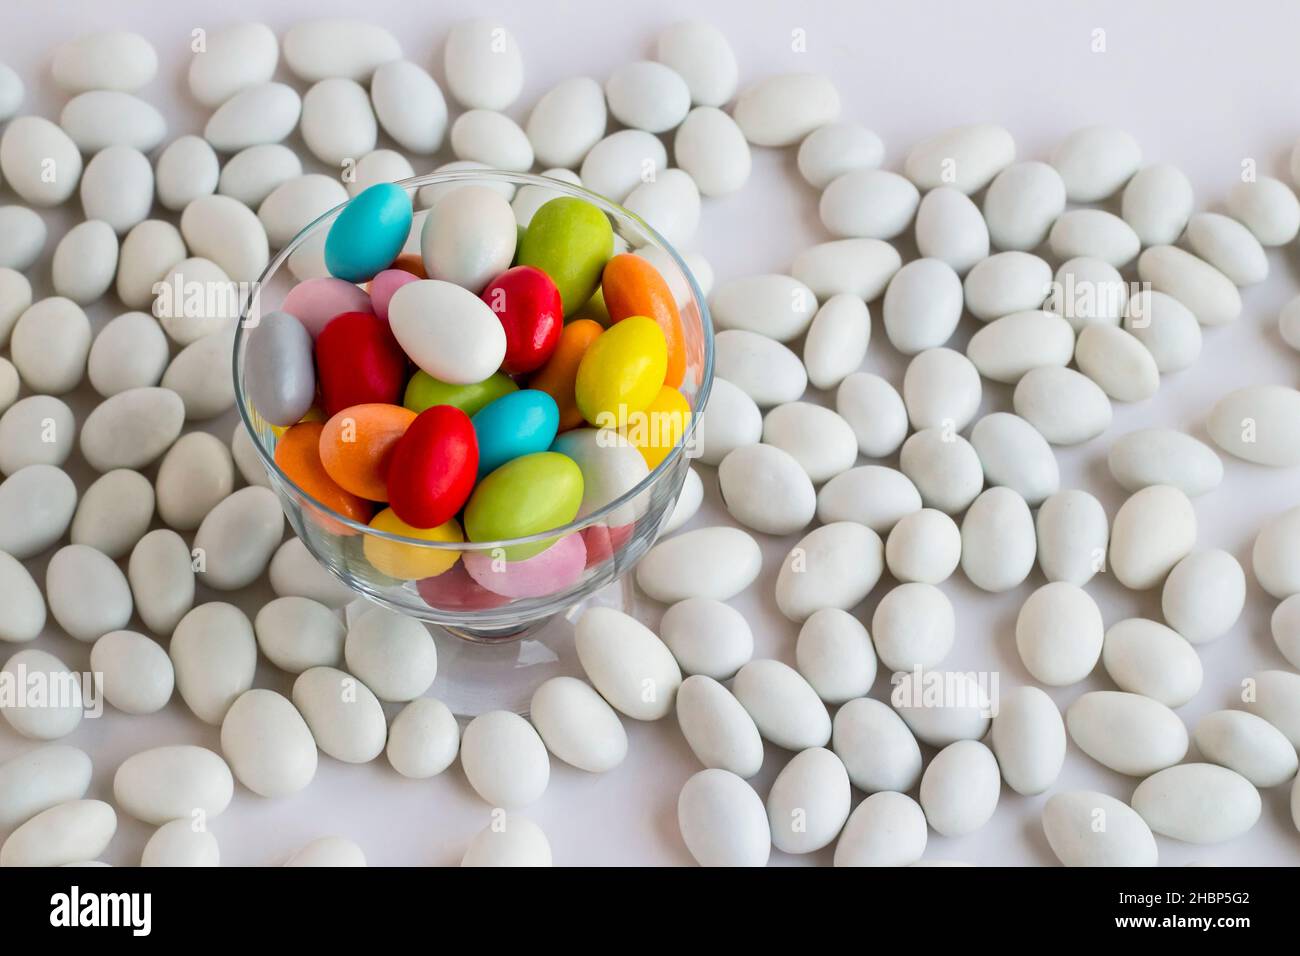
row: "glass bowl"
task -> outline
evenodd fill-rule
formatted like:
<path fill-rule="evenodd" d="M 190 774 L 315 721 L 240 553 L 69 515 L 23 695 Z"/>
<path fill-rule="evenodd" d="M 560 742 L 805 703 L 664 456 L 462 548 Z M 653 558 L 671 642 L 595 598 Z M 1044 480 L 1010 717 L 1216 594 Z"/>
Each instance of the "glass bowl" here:
<path fill-rule="evenodd" d="M 461 170 L 417 177 L 400 182 L 417 208 L 413 234 L 422 224 L 417 198 L 421 189 L 435 186 L 438 193 L 458 185 L 485 185 L 509 192 L 534 187 L 588 201 L 607 214 L 615 235 L 616 250 L 661 249 L 654 261 L 678 296 L 686 350 L 686 372 L 681 388 L 692 413 L 676 447 L 642 480 L 615 499 L 561 527 L 524 538 L 474 543 L 432 542 L 377 530 L 343 516 L 307 493 L 278 468 L 273 456 L 280 433 L 261 417 L 248 400 L 245 378 L 249 332 L 264 314 L 277 310 L 300 276 L 324 273 L 320 256 L 324 238 L 342 205 L 311 223 L 274 257 L 246 300 L 234 341 L 234 379 L 239 413 L 293 529 L 324 568 L 369 601 L 427 622 L 439 649 L 439 676 L 432 691 L 458 714 L 471 715 L 492 709 L 526 710 L 533 689 L 550 676 L 578 673 L 572 641 L 573 622 L 588 605 L 601 604 L 636 613 L 636 594 L 627 574 L 652 544 L 676 502 L 688 469 L 699 414 L 708 398 L 713 372 L 713 335 L 705 298 L 679 254 L 643 220 L 609 200 L 569 183 L 533 175 L 489 170 Z M 507 587 L 482 572 L 487 566 L 510 577 L 511 556 L 534 551 L 547 541 L 569 550 L 568 571 L 561 581 L 536 582 L 526 573 Z M 433 577 L 395 578 L 375 565 L 444 566 L 451 560 L 451 568 Z M 585 549 L 585 564 L 578 574 L 574 554 Z"/>

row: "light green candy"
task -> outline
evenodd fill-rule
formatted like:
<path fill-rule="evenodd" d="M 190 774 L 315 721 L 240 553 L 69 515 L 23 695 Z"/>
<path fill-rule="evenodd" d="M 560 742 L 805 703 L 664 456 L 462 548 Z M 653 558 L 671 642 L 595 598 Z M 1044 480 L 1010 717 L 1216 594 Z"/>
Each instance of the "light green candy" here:
<path fill-rule="evenodd" d="M 459 408 L 471 417 L 489 403 L 505 395 L 518 390 L 516 383 L 503 373 L 499 372 L 480 382 L 464 385 L 450 384 L 437 379 L 422 371 L 417 371 L 408 382 L 403 401 L 405 407 L 418 413 L 436 405 L 449 405 Z"/>
<path fill-rule="evenodd" d="M 468 540 L 475 542 L 503 540 L 536 534 L 565 525 L 576 517 L 582 500 L 584 483 L 580 468 L 570 457 L 554 452 L 538 452 L 511 460 L 484 477 L 475 489 L 464 512 L 464 527 Z M 505 559 L 511 561 L 523 560 L 545 550 L 553 539 L 505 548 Z"/>
<path fill-rule="evenodd" d="M 598 287 L 604 267 L 613 254 L 613 231 L 607 215 L 591 203 L 572 197 L 558 197 L 543 204 L 534 215 L 518 246 L 518 263 L 539 268 L 553 280 L 561 296 L 564 315 L 569 316 L 586 304 Z"/>

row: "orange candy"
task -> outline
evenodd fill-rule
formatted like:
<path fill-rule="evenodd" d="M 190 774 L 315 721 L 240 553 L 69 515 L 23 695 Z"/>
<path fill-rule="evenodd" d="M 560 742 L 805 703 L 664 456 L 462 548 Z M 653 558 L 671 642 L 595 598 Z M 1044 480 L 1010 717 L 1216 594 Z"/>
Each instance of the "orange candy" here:
<path fill-rule="evenodd" d="M 399 269 L 411 273 L 419 279 L 428 279 L 421 254 L 415 253 L 403 253 L 398 256 L 388 268 L 393 269 Z"/>
<path fill-rule="evenodd" d="M 613 324 L 632 316 L 645 316 L 653 319 L 663 331 L 668 348 L 668 366 L 664 385 L 676 388 L 684 379 L 686 351 L 679 311 L 668 284 L 651 263 L 641 256 L 625 253 L 613 256 L 605 266 L 602 278 L 604 304 Z"/>
<path fill-rule="evenodd" d="M 560 412 L 559 430 L 563 431 L 584 425 L 584 419 L 576 404 L 575 385 L 579 364 L 588 347 L 603 331 L 601 324 L 589 319 L 572 320 L 563 327 L 558 344 L 545 365 L 535 373 L 529 382 L 529 387 L 545 392 L 555 400 Z"/>
<path fill-rule="evenodd" d="M 349 407 L 337 413 L 326 422 L 320 436 L 320 459 L 327 474 L 345 491 L 372 501 L 388 501 L 387 478 L 389 458 L 393 448 L 417 414 L 402 406 L 379 403 L 368 403 Z"/>
<path fill-rule="evenodd" d="M 303 422 L 292 426 L 280 438 L 275 449 L 274 460 L 281 470 L 306 493 L 334 511 L 360 523 L 368 523 L 372 513 L 372 507 L 370 503 L 340 487 L 330 476 L 323 466 L 320 453 L 320 437 L 325 425 L 319 422 Z"/>

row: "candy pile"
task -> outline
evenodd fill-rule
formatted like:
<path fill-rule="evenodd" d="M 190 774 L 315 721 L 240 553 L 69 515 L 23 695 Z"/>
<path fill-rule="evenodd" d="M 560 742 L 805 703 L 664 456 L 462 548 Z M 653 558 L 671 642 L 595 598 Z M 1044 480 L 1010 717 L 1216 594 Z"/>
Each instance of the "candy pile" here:
<path fill-rule="evenodd" d="M 659 35 L 655 60 L 623 63 L 606 80 L 564 78 L 538 99 L 522 126 L 507 114 L 523 92 L 523 56 L 510 30 L 489 19 L 452 25 L 442 56 L 455 119 L 439 85 L 383 27 L 351 20 L 312 20 L 277 35 L 259 23 L 213 29 L 190 61 L 189 92 L 212 112 L 202 134 L 169 139 L 163 115 L 137 95 L 159 72 L 153 45 L 130 31 L 80 36 L 54 52 L 52 79 L 71 96 L 58 121 L 19 115 L 24 84 L 0 65 L 0 186 L 20 199 L 0 212 L 0 624 L 0 641 L 18 646 L 0 669 L 0 714 L 10 730 L 41 743 L 0 765 L 0 865 L 91 863 L 108 849 L 122 813 L 155 827 L 143 864 L 213 865 L 221 856 L 209 822 L 236 800 L 289 797 L 314 781 L 320 757 L 365 764 L 384 754 L 396 774 L 423 781 L 459 764 L 475 793 L 509 814 L 468 841 L 466 865 L 549 865 L 552 849 L 542 830 L 517 812 L 547 791 L 553 758 L 593 775 L 617 768 L 629 752 L 624 720 L 675 720 L 700 765 L 677 795 L 684 848 L 703 865 L 765 865 L 772 853 L 825 853 L 838 865 L 922 865 L 931 831 L 958 840 L 990 823 L 1006 787 L 1037 802 L 1050 851 L 1065 865 L 1154 865 L 1164 840 L 1213 845 L 1249 832 L 1278 789 L 1300 827 L 1300 507 L 1290 507 L 1257 532 L 1248 571 L 1269 597 L 1279 666 L 1242 674 L 1240 707 L 1179 715 L 1203 690 L 1202 646 L 1232 639 L 1250 593 L 1247 569 L 1230 553 L 1199 542 L 1196 500 L 1233 479 L 1220 453 L 1266 468 L 1300 467 L 1300 391 L 1258 383 L 1219 395 L 1203 425 L 1212 445 L 1171 427 L 1120 434 L 1097 459 L 1128 497 L 1112 516 L 1090 491 L 1063 487 L 1056 449 L 1099 441 L 1118 403 L 1144 403 L 1249 308 L 1240 291 L 1269 275 L 1271 250 L 1296 244 L 1300 203 L 1287 183 L 1249 170 L 1216 213 L 1196 212 L 1191 182 L 1174 165 L 1146 163 L 1134 137 L 1108 126 L 1071 133 L 1046 162 L 1020 159 L 1010 131 L 988 123 L 952 128 L 912 147 L 895 173 L 878 135 L 841 116 L 835 83 L 815 73 L 769 76 L 743 88 L 729 42 L 707 23 L 677 23 Z M 232 423 L 231 351 L 240 295 L 280 249 L 297 284 L 248 330 L 244 397 L 273 440 L 277 467 L 335 516 L 445 548 L 366 535 L 366 560 L 441 607 L 459 573 L 503 603 L 553 593 L 607 554 L 582 535 L 544 537 L 641 483 L 690 425 L 693 360 L 682 278 L 661 248 L 624 249 L 602 210 L 557 188 L 574 182 L 627 207 L 675 245 L 692 241 L 706 199 L 744 188 L 754 148 L 793 148 L 829 239 L 799 254 L 787 273 L 713 280 L 707 261 L 686 255 L 718 329 L 711 399 L 696 417 L 699 462 L 634 580 L 665 611 L 656 629 L 610 607 L 588 608 L 576 622 L 576 654 L 587 680 L 558 676 L 537 687 L 527 716 L 488 711 L 464 726 L 430 693 L 440 665 L 433 638 L 417 620 L 361 603 L 291 534 L 247 430 Z M 61 740 L 79 732 L 94 688 L 113 714 L 156 714 L 177 697 L 218 744 L 153 746 L 119 763 L 108 800 L 92 798 L 92 757 Z M 1008 672 L 950 670 L 958 628 L 947 582 L 991 593 L 1022 593 Z M 782 660 L 755 658 L 755 630 L 730 602 L 760 579 L 767 537 L 786 550 L 769 603 L 799 634 Z M 434 165 L 445 140 L 454 159 L 436 169 L 544 171 L 550 183 L 439 182 L 411 194 L 391 184 Z M 1158 599 L 1159 617 L 1106 621 L 1089 588 L 1099 576 Z M 46 299 L 32 293 L 48 235 L 40 212 L 78 196 L 85 216 L 54 248 Z M 364 864 L 356 844 L 329 836 L 297 852 L 293 865 Z M 475 564 L 472 545 L 533 533 L 544 538 L 505 556 L 521 575 Z M 1108 769 L 1118 795 L 1057 787 L 1068 759 Z M 730 524 L 685 529 L 704 496 L 702 472 L 716 487 Z M 869 349 L 905 358 L 901 387 L 863 368 Z M 250 595 L 265 575 L 276 595 L 251 617 L 224 597 Z M 1280 340 L 1300 350 L 1300 298 L 1281 312 Z M 107 299 L 131 309 L 95 328 L 84 308 Z M 283 694 L 259 681 L 259 658 L 287 675 Z M 774 758 L 784 763 L 765 797 L 750 783 Z M 638 432 L 634 416 L 651 412 L 677 424 Z M 63 688 L 35 706 L 13 687 Z M 85 380 L 97 397 L 83 416 L 75 394 Z M 296 235 L 352 197 L 327 227 Z M 88 645 L 89 671 L 66 664 Z"/>

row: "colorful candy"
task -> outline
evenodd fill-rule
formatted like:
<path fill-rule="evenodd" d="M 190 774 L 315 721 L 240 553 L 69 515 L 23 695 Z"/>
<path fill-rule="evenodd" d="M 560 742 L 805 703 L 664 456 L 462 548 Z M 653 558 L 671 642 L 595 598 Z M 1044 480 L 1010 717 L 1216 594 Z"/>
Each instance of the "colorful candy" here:
<path fill-rule="evenodd" d="M 635 315 L 613 325 L 593 341 L 580 361 L 575 384 L 575 396 L 578 408 L 587 422 L 602 427 L 621 427 L 650 404 L 663 386 L 667 367 L 667 347 L 662 330 L 652 318 Z"/>
<path fill-rule="evenodd" d="M 514 459 L 494 471 L 481 481 L 466 506 L 464 521 L 466 535 L 470 541 L 497 541 L 533 535 L 567 524 L 574 519 L 581 504 L 583 487 L 582 475 L 576 463 L 564 455 L 552 452 L 541 452 Z M 504 556 L 507 561 L 521 561 L 540 552 L 550 545 L 550 540 L 506 547 Z"/>
<path fill-rule="evenodd" d="M 412 201 L 404 188 L 390 183 L 380 183 L 366 189 L 348 203 L 333 222 L 327 235 L 324 250 L 325 264 L 331 275 L 352 282 L 366 281 L 390 266 L 401 251 L 409 234 L 413 216 Z"/>
<path fill-rule="evenodd" d="M 438 576 L 448 571 L 458 560 L 461 552 L 450 549 L 436 549 L 394 541 L 376 536 L 367 536 L 364 545 L 364 552 L 367 559 L 377 570 L 397 580 L 416 580 Z M 378 531 L 429 542 L 450 543 L 462 542 L 464 538 L 460 525 L 453 519 L 433 528 L 416 528 L 401 520 L 391 508 L 386 508 L 375 515 L 369 526 Z"/>
<path fill-rule="evenodd" d="M 406 376 L 407 358 L 385 321 L 368 312 L 351 312 L 333 318 L 318 337 L 315 348 L 319 383 L 325 413 L 331 416 L 341 410 L 354 405 L 373 403 L 397 404 Z"/>
<path fill-rule="evenodd" d="M 318 502 L 352 520 L 363 523 L 370 519 L 372 508 L 369 502 L 339 486 L 324 468 L 320 453 L 320 438 L 325 426 L 318 422 L 304 422 L 292 426 L 280 438 L 276 445 L 274 458 L 277 465 L 291 481 Z"/>
<path fill-rule="evenodd" d="M 267 314 L 250 333 L 245 378 L 248 397 L 253 406 L 266 421 L 274 425 L 287 426 L 299 421 L 312 405 L 316 390 L 316 379 L 312 356 L 313 344 L 310 334 L 299 320 L 287 312 L 280 311 Z"/>
<path fill-rule="evenodd" d="M 557 197 L 542 205 L 534 215 L 520 242 L 517 258 L 518 264 L 537 267 L 554 281 L 562 299 L 564 314 L 569 317 L 586 303 L 599 286 L 601 274 L 613 251 L 613 231 L 607 216 L 591 203 L 572 197 Z"/>
<path fill-rule="evenodd" d="M 550 359 L 530 380 L 530 387 L 547 392 L 556 401 L 560 414 L 559 429 L 563 431 L 583 425 L 584 419 L 576 401 L 575 388 L 579 365 L 588 348 L 603 331 L 602 326 L 590 319 L 577 319 L 564 326 L 555 350 Z"/>
<path fill-rule="evenodd" d="M 506 335 L 506 353 L 501 368 L 506 374 L 517 375 L 533 372 L 547 362 L 558 344 L 563 324 L 563 313 L 560 294 L 554 282 L 542 270 L 529 266 L 516 266 L 502 273 L 489 283 L 483 291 L 482 298 L 499 318 Z"/>
<path fill-rule="evenodd" d="M 449 405 L 460 409 L 471 417 L 491 402 L 518 389 L 514 381 L 504 374 L 498 372 L 479 382 L 467 384 L 450 384 L 439 380 L 421 370 L 413 375 L 407 385 L 403 402 L 406 407 L 416 412 L 421 412 L 434 405 Z"/>
<path fill-rule="evenodd" d="M 324 469 L 339 486 L 354 494 L 372 501 L 387 501 L 387 475 L 392 453 L 398 441 L 417 416 L 404 406 L 373 403 L 348 407 L 333 416 L 324 425 L 320 438 L 320 456 Z"/>
<path fill-rule="evenodd" d="M 611 322 L 615 323 L 632 316 L 644 316 L 654 319 L 664 334 L 668 352 L 668 363 L 664 385 L 676 388 L 684 379 L 686 354 L 680 315 L 672 292 L 664 278 L 648 260 L 639 255 L 619 254 L 609 260 L 603 271 L 601 288 L 603 305 Z"/>
<path fill-rule="evenodd" d="M 478 475 L 482 477 L 509 461 L 530 454 L 547 450 L 555 439 L 559 422 L 559 413 L 555 401 L 546 393 L 538 390 L 528 389 L 513 392 L 492 402 L 473 416 L 472 421 L 477 440 L 479 453 Z"/>
<path fill-rule="evenodd" d="M 416 416 L 392 451 L 388 472 L 388 502 L 398 518 L 415 528 L 434 528 L 452 519 L 465 503 L 473 490 L 478 466 L 478 450 L 472 423 L 464 412 L 451 406 L 435 405 Z"/>

